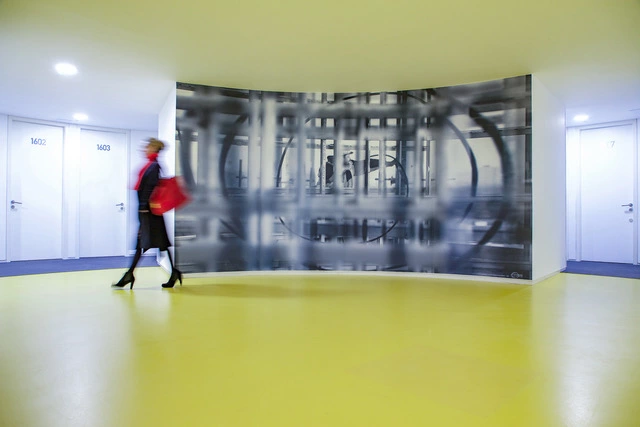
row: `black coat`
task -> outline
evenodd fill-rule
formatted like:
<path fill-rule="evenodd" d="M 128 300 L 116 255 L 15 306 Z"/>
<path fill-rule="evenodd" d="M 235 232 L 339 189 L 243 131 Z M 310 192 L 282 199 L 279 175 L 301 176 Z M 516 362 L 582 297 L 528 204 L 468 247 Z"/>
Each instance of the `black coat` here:
<path fill-rule="evenodd" d="M 157 248 L 162 251 L 166 250 L 171 244 L 168 237 L 164 220 L 163 215 L 155 215 L 150 212 L 149 204 L 149 200 L 160 179 L 160 167 L 157 162 L 153 162 L 146 170 L 141 178 L 137 192 L 138 196 L 138 208 L 140 225 L 138 236 L 138 245 L 145 251 L 151 248 Z"/>
<path fill-rule="evenodd" d="M 144 173 L 140 181 L 137 192 L 138 193 L 139 211 L 149 211 L 149 200 L 153 191 L 158 184 L 159 180 L 160 168 L 159 163 L 156 161 L 151 163 Z"/>

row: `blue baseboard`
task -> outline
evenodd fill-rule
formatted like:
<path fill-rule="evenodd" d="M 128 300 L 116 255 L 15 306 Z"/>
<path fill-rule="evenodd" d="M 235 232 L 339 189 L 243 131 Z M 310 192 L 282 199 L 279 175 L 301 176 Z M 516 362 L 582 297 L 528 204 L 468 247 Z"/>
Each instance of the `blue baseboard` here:
<path fill-rule="evenodd" d="M 627 278 L 640 278 L 640 266 L 636 265 L 628 264 L 598 262 L 584 261 L 579 262 L 575 261 L 567 261 L 567 268 L 563 271 L 566 273 L 580 274 Z"/>
<path fill-rule="evenodd" d="M 0 263 L 0 277 L 67 272 L 109 269 L 129 268 L 133 258 L 120 256 L 121 257 L 108 257 L 86 258 L 62 260 L 17 261 L 6 263 Z M 137 266 L 144 267 L 157 266 L 156 256 L 143 256 Z"/>
<path fill-rule="evenodd" d="M 0 263 L 0 277 L 80 271 L 127 268 L 131 263 L 133 257 L 99 257 L 97 258 L 86 258 L 63 260 L 16 261 L 8 263 Z M 640 279 L 640 266 L 636 265 L 584 261 L 580 262 L 572 261 L 567 261 L 567 267 L 563 272 L 567 273 L 629 278 Z M 140 259 L 139 267 L 153 267 L 158 266 L 155 256 L 147 256 Z"/>

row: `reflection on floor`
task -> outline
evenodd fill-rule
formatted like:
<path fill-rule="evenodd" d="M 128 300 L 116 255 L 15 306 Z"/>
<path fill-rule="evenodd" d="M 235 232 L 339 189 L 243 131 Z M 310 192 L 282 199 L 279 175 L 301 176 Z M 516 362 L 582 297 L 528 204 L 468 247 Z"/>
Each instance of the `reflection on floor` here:
<path fill-rule="evenodd" d="M 604 276 L 630 278 L 640 278 L 640 266 L 629 264 L 613 263 L 597 262 L 583 261 L 579 262 L 573 261 L 567 261 L 567 267 L 565 271 L 567 273 L 582 274 Z"/>
<path fill-rule="evenodd" d="M 127 268 L 131 263 L 133 258 L 121 256 L 119 257 L 103 257 L 72 259 L 56 260 L 16 261 L 5 263 L 0 263 L 0 277 L 66 272 L 77 271 L 98 270 L 118 268 Z M 140 261 L 140 266 L 157 266 L 156 255 L 150 256 L 143 256 Z"/>
<path fill-rule="evenodd" d="M 533 286 L 382 276 L 353 276 L 341 274 L 191 278 L 183 286 L 164 291 L 159 285 L 168 277 L 160 268 L 139 269 L 134 290 L 113 290 L 108 287 L 124 271 L 118 270 L 0 278 L 0 426 L 19 426 L 511 426 L 638 426 L 640 383 L 640 280 L 560 274 Z"/>

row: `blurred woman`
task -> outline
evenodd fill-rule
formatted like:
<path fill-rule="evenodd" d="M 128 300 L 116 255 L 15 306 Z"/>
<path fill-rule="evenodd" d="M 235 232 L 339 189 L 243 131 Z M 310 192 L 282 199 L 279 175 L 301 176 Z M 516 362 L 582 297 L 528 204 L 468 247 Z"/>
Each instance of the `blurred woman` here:
<path fill-rule="evenodd" d="M 143 253 L 152 248 L 157 248 L 161 251 L 166 251 L 171 265 L 172 271 L 168 282 L 162 284 L 162 288 L 172 288 L 178 279 L 182 285 L 182 273 L 176 269 L 168 249 L 171 244 L 168 237 L 163 215 L 155 215 L 150 211 L 149 200 L 160 179 L 160 166 L 157 160 L 160 152 L 164 147 L 164 143 L 158 139 L 149 138 L 145 150 L 148 161 L 139 172 L 137 184 L 134 188 L 137 192 L 139 204 L 138 208 L 139 226 L 135 256 L 129 269 L 118 282 L 111 286 L 121 288 L 129 284 L 132 290 L 135 280 L 133 272 Z"/>

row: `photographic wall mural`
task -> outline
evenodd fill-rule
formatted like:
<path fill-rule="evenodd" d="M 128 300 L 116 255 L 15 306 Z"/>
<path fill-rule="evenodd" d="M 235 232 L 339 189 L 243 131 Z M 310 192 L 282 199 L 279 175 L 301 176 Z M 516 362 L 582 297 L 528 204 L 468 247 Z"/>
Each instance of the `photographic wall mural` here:
<path fill-rule="evenodd" d="M 189 272 L 268 270 L 341 270 L 449 273 L 531 279 L 531 77 L 520 77 L 449 87 L 391 92 L 349 93 L 298 93 L 245 90 L 177 83 L 177 170 L 193 194 L 193 203 L 176 213 L 176 253 L 179 269 Z"/>

